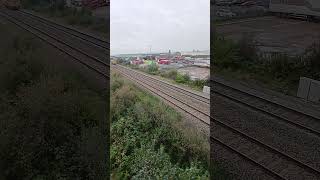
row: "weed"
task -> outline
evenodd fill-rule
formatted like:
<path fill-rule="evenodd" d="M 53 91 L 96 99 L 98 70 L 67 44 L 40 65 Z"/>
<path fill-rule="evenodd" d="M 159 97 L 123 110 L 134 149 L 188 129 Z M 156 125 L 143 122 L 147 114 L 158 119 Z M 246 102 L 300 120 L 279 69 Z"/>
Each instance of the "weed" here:
<path fill-rule="evenodd" d="M 208 179 L 207 162 L 207 155 L 199 145 L 199 139 L 193 141 L 186 139 L 182 130 L 180 115 L 171 108 L 160 102 L 156 97 L 146 94 L 131 84 L 127 82 L 119 86 L 120 77 L 116 73 L 112 79 L 112 86 L 115 86 L 111 103 L 112 105 L 111 110 L 112 114 L 111 139 L 112 144 L 111 149 L 111 155 L 112 169 L 113 173 L 112 177 L 120 179 L 161 179 L 165 178 L 172 179 L 190 179 L 194 178 L 203 179 Z M 191 137 L 190 130 L 188 136 Z M 198 145 L 191 145 L 198 143 Z"/>
<path fill-rule="evenodd" d="M 190 80 L 190 76 L 186 73 L 187 74 L 182 74 L 178 73 L 176 77 L 175 81 L 179 83 L 185 83 L 185 84 L 189 82 Z"/>
<path fill-rule="evenodd" d="M 229 72 L 230 75 L 237 77 L 240 73 L 240 77 L 246 77 L 250 79 L 257 80 L 262 83 L 267 84 L 273 89 L 288 94 L 295 94 L 299 81 L 299 77 L 308 77 L 316 80 L 320 80 L 320 63 L 319 59 L 320 55 L 320 41 L 314 43 L 309 47 L 306 50 L 302 55 L 290 56 L 279 53 L 274 53 L 266 57 L 259 54 L 257 49 L 254 46 L 253 37 L 247 34 L 237 43 L 220 37 L 217 37 L 214 44 L 214 67 L 218 73 L 225 72 Z"/>
<path fill-rule="evenodd" d="M 154 63 L 153 63 L 149 65 L 148 66 L 147 72 L 150 74 L 154 74 L 152 75 L 157 74 L 158 74 L 158 66 Z"/>
<path fill-rule="evenodd" d="M 27 36 L 20 35 L 13 38 L 12 44 L 8 44 L 6 53 L 0 64 L 0 110 L 0 168 L 1 175 L 7 179 L 96 179 L 99 174 L 99 168 L 97 164 L 100 155 L 97 151 L 98 140 L 102 138 L 98 130 L 99 120 L 103 115 L 105 104 L 100 96 L 95 92 L 86 87 L 80 79 L 79 75 L 72 73 L 67 74 L 60 69 L 59 71 L 48 71 L 50 65 L 43 63 L 43 57 L 39 55 L 42 49 L 33 39 Z"/>

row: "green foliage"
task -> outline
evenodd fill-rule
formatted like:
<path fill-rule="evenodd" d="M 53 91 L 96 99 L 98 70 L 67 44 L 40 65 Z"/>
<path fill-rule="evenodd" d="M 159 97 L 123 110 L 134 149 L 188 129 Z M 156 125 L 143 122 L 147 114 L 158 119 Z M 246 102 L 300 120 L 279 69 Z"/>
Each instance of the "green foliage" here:
<path fill-rule="evenodd" d="M 8 91 L 10 93 L 15 93 L 18 87 L 23 84 L 29 84 L 33 82 L 33 80 L 37 79 L 40 75 L 43 65 L 39 59 L 36 55 L 37 50 L 37 46 L 33 38 L 29 36 L 17 36 L 19 37 L 14 37 L 12 43 L 8 47 L 3 55 L 3 57 L 0 61 L 0 82 L 1 84 L 0 89 Z"/>
<path fill-rule="evenodd" d="M 79 8 L 81 9 L 66 7 L 65 5 L 65 1 L 61 0 L 55 1 L 53 1 L 53 4 L 50 4 L 49 1 L 27 0 L 23 0 L 24 7 L 46 15 L 49 15 L 51 17 L 56 17 L 60 18 L 66 22 L 68 24 L 73 25 L 77 25 L 87 27 L 100 32 L 106 33 L 108 29 L 108 26 L 105 19 L 96 17 L 93 16 L 91 10 L 85 7 Z"/>
<path fill-rule="evenodd" d="M 0 88 L 0 135 L 0 175 L 8 179 L 96 179 L 100 168 L 97 164 L 99 153 L 97 153 L 97 139 L 102 138 L 98 130 L 99 120 L 103 114 L 105 106 L 102 98 L 95 92 L 87 88 L 80 79 L 77 74 L 68 73 L 67 75 L 63 70 L 55 72 L 49 72 L 47 66 L 52 66 L 43 62 L 43 58 L 36 53 L 42 50 L 32 38 L 22 36 L 14 37 L 14 41 L 8 45 L 6 53 L 0 64 L 1 73 Z"/>
<path fill-rule="evenodd" d="M 187 74 L 182 74 L 178 73 L 176 77 L 175 81 L 179 83 L 188 83 L 190 80 L 190 76 Z"/>
<path fill-rule="evenodd" d="M 306 49 L 303 59 L 304 60 L 300 62 L 300 66 L 304 66 L 305 67 L 303 71 L 304 74 L 308 74 L 309 77 L 315 79 L 320 80 L 320 40 L 316 41 L 318 42 L 313 43 L 310 47 Z"/>
<path fill-rule="evenodd" d="M 148 65 L 148 69 L 147 70 L 149 74 L 157 74 L 158 72 L 158 66 L 154 63 L 150 63 L 152 64 Z"/>
<path fill-rule="evenodd" d="M 229 40 L 226 40 L 222 38 L 216 38 L 214 45 L 214 67 L 219 71 L 217 72 L 228 71 L 237 74 L 247 74 L 247 76 L 261 82 L 269 84 L 276 87 L 275 89 L 287 94 L 296 89 L 299 81 L 299 77 L 308 77 L 316 80 L 320 80 L 320 41 L 314 43 L 309 47 L 306 50 L 302 55 L 293 56 L 289 56 L 285 54 L 275 53 L 270 56 L 266 57 L 259 55 L 257 49 L 255 48 L 252 36 L 245 34 L 239 42 L 235 43 Z"/>
<path fill-rule="evenodd" d="M 226 40 L 223 38 L 216 38 L 213 43 L 214 61 L 213 60 L 214 64 L 213 65 L 218 67 L 225 68 L 235 68 L 240 66 L 241 62 L 239 56 L 239 50 L 237 46 L 231 41 L 230 40 Z"/>
<path fill-rule="evenodd" d="M 111 133 L 111 157 L 113 176 L 116 179 L 161 179 L 165 178 L 174 179 L 189 179 L 193 178 L 204 179 L 208 179 L 208 173 L 206 169 L 207 165 L 206 160 L 207 156 L 201 152 L 201 149 L 192 148 L 190 141 L 186 140 L 180 131 L 175 128 L 173 124 L 180 121 L 181 116 L 171 108 L 165 105 L 153 96 L 147 95 L 127 82 L 120 85 L 120 87 L 118 82 L 122 79 L 115 73 L 112 79 L 112 87 L 113 91 L 111 105 L 112 120 Z"/>
<path fill-rule="evenodd" d="M 202 89 L 205 84 L 206 86 L 207 80 L 198 80 L 200 79 L 194 80 L 190 80 L 190 78 L 188 74 L 183 75 L 178 73 L 176 69 L 171 69 L 167 71 L 162 71 L 160 74 L 160 76 L 170 79 L 174 80 L 178 83 L 181 83 L 186 84 L 190 86 L 195 88 Z"/>
<path fill-rule="evenodd" d="M 167 71 L 162 71 L 160 74 L 160 76 L 174 80 L 175 80 L 178 74 L 177 70 L 176 69 L 172 69 Z"/>
<path fill-rule="evenodd" d="M 244 61 L 255 61 L 257 58 L 257 51 L 258 51 L 255 45 L 254 44 L 254 38 L 252 34 L 244 33 L 242 36 L 242 37 L 238 43 L 237 44 L 239 52 L 240 56 L 241 54 L 241 59 Z"/>
<path fill-rule="evenodd" d="M 207 80 L 200 80 L 198 79 L 190 82 L 193 84 L 191 85 L 195 87 L 199 87 L 203 88 L 203 86 L 207 85 Z"/>

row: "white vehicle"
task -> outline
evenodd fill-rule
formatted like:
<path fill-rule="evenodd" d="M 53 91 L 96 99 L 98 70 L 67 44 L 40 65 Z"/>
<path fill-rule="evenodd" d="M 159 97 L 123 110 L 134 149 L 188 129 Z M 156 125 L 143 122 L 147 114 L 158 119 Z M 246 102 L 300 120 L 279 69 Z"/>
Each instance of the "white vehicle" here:
<path fill-rule="evenodd" d="M 232 17 L 236 16 L 236 14 L 228 10 L 222 9 L 220 11 L 219 9 L 216 13 L 217 16 L 224 17 Z"/>

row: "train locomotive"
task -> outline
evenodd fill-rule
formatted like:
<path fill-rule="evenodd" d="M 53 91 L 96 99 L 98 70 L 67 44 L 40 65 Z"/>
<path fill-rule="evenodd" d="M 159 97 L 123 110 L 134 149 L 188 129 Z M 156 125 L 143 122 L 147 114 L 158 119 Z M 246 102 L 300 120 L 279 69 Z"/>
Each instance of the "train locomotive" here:
<path fill-rule="evenodd" d="M 9 9 L 14 10 L 16 10 L 20 9 L 21 5 L 21 1 L 19 0 L 4 0 L 4 6 Z"/>
<path fill-rule="evenodd" d="M 291 16 L 304 18 L 309 20 L 318 19 L 320 18 L 320 0 L 270 0 L 269 8 L 270 12 L 282 17 Z"/>

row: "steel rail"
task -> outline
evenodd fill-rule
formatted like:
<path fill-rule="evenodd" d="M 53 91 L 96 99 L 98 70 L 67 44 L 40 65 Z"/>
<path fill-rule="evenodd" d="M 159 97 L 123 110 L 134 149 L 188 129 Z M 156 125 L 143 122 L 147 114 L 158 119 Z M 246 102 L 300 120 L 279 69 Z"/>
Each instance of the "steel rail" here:
<path fill-rule="evenodd" d="M 197 100 L 207 104 L 210 104 L 210 98 L 203 96 L 188 90 L 175 85 L 169 83 L 156 78 L 135 70 L 130 69 L 126 67 L 119 65 L 118 65 L 119 67 L 127 69 L 135 73 L 148 78 L 156 81 L 160 83 L 165 84 L 165 86 L 173 90 L 176 90 L 182 93 L 183 94 L 187 95 L 192 94 L 193 98 Z M 203 100 L 204 99 L 206 100 Z"/>
<path fill-rule="evenodd" d="M 25 30 L 29 32 L 35 36 L 39 38 L 43 41 L 49 44 L 57 49 L 62 52 L 68 55 L 82 64 L 88 68 L 94 71 L 105 78 L 109 79 L 109 75 L 107 75 L 107 73 L 102 72 L 94 67 L 75 56 L 65 50 L 61 48 L 55 44 L 49 41 L 45 38 L 41 37 L 40 35 L 30 29 L 36 29 L 37 31 L 37 28 L 34 28 L 27 24 L 22 21 L 17 20 L 11 16 L 5 13 L 1 12 L 0 13 L 4 18 L 5 18 L 12 23 Z M 84 54 L 88 57 L 92 57 L 91 56 L 85 53 L 81 53 Z M 27 28 L 20 24 L 23 24 L 29 27 L 30 28 Z M 67 44 L 63 43 L 65 42 L 60 42 L 63 44 L 69 47 Z M 48 37 L 52 38 L 52 36 L 50 34 Z M 73 49 L 73 47 L 70 47 L 71 48 Z"/>
<path fill-rule="evenodd" d="M 154 87 L 157 86 L 155 87 L 160 87 L 160 88 L 162 87 L 156 84 L 158 83 L 151 80 L 147 80 L 143 78 L 147 75 L 144 76 L 144 74 L 141 74 L 139 79 L 137 76 L 134 76 L 138 78 L 135 78 L 135 79 L 146 82 L 149 82 L 149 84 L 155 84 L 152 86 L 153 85 L 149 85 L 153 87 L 156 89 L 158 89 Z M 124 69 L 123 70 L 123 71 L 133 75 L 135 73 L 134 70 L 132 70 L 128 68 Z M 201 110 L 199 110 L 197 109 L 198 112 L 202 112 L 200 113 L 207 116 L 211 116 L 208 113 Z M 121 70 L 122 66 L 117 66 L 118 69 L 120 67 Z M 171 92 L 169 91 L 175 92 L 171 90 L 167 90 L 167 91 Z M 194 107 L 191 108 L 195 109 Z"/>
<path fill-rule="evenodd" d="M 296 164 L 296 165 L 305 169 L 308 171 L 318 175 L 320 175 L 320 171 L 319 171 L 308 165 L 286 154 L 275 148 L 263 143 L 262 141 L 258 140 L 255 138 L 250 136 L 245 133 L 238 130 L 220 121 L 209 116 L 211 119 L 211 121 L 216 123 L 231 131 L 260 146 L 276 154 L 280 155 L 286 159 Z M 164 97 L 157 92 L 149 88 L 143 83 L 138 81 L 128 74 L 127 74 L 120 70 L 124 76 L 125 75 L 128 78 L 136 82 L 152 92 L 165 99 L 185 112 L 192 115 L 194 117 L 199 118 L 191 113 L 187 110 L 179 106 L 175 103 Z M 267 171 L 272 172 L 274 177 L 281 177 L 281 179 L 285 179 L 278 174 L 278 173 L 274 172 L 263 165 L 258 163 L 259 162 L 253 162 L 256 164 L 260 167 L 262 167 Z M 158 89 L 157 90 L 178 101 L 186 105 L 188 104 L 186 104 L 172 96 Z M 250 158 L 251 157 L 246 157 L 246 159 L 250 159 L 250 161 L 255 161 Z M 235 153 L 242 154 L 236 150 L 233 150 L 237 152 Z M 151 87 L 155 90 L 157 88 Z M 227 147 L 229 145 L 223 144 Z M 241 156 L 247 156 L 245 155 L 241 154 L 243 155 Z M 206 124 L 209 125 L 209 123 Z M 215 140 L 217 140 L 216 137 Z M 220 143 L 222 143 L 221 140 Z M 231 148 L 230 145 L 229 148 Z"/>
<path fill-rule="evenodd" d="M 270 175 L 278 179 L 287 180 L 284 178 L 279 174 L 271 170 L 265 166 L 260 164 L 255 160 L 251 158 L 246 155 L 243 154 L 227 144 L 224 143 L 220 140 L 219 139 L 212 136 L 210 136 L 210 139 L 215 142 L 216 142 L 225 147 L 229 150 L 245 159 L 250 162 L 251 162 L 257 166 L 261 168 L 265 171 Z"/>
<path fill-rule="evenodd" d="M 115 67 L 115 69 L 125 76 L 130 79 L 149 90 L 155 94 L 159 96 L 172 104 L 182 110 L 188 114 L 189 114 L 199 120 L 203 123 L 209 126 L 211 124 L 198 117 L 189 111 L 179 106 L 175 103 L 173 102 L 169 99 L 164 97 L 160 93 L 156 92 L 158 91 L 175 100 L 188 107 L 191 109 L 195 110 L 195 111 L 200 113 L 210 118 L 210 115 L 207 114 L 203 112 L 198 110 L 186 103 L 167 93 L 159 89 L 156 91 L 150 89 L 151 86 L 151 88 L 156 89 L 150 85 L 149 84 L 146 86 L 145 84 L 147 83 L 143 83 L 138 81 L 127 73 L 120 69 Z M 150 87 L 148 88 L 147 86 L 148 86 Z M 126 71 L 128 71 L 127 69 Z"/>
<path fill-rule="evenodd" d="M 80 31 L 55 22 L 42 17 L 31 13 L 24 10 L 18 10 L 18 12 L 31 16 L 38 19 L 44 23 L 71 35 L 89 42 L 101 48 L 108 50 L 110 49 L 109 44 L 110 46 L 110 43 L 102 39 L 86 33 Z M 77 35 L 74 33 L 77 33 L 81 35 Z M 90 40 L 91 39 L 94 39 L 94 41 Z M 67 31 L 68 29 L 69 31 L 69 32 Z M 85 37 L 80 37 L 83 36 Z M 87 38 L 91 38 L 89 39 Z M 94 42 L 95 41 L 97 42 Z M 100 43 L 97 43 L 98 42 Z"/>
<path fill-rule="evenodd" d="M 253 105 L 248 102 L 245 102 L 241 100 L 237 99 L 231 95 L 227 95 L 224 93 L 217 91 L 213 88 L 214 93 L 241 104 L 270 116 L 281 120 L 281 121 L 285 122 L 304 130 L 308 132 L 316 135 L 320 138 L 320 132 L 311 128 L 292 121 L 287 118 L 281 116 L 272 112 L 266 110 Z M 214 81 L 213 82 L 223 86 L 237 92 L 239 92 L 250 97 L 252 97 L 261 100 L 262 102 L 270 104 L 275 106 L 279 106 L 282 108 L 307 117 L 312 119 L 319 120 L 313 116 L 304 113 L 294 109 L 275 102 L 269 100 L 263 97 L 250 93 L 222 83 L 217 81 L 212 80 Z"/>
<path fill-rule="evenodd" d="M 319 176 L 320 178 L 320 171 L 302 162 L 301 162 L 295 158 L 282 152 L 279 150 L 266 144 L 259 140 L 245 133 L 230 126 L 215 118 L 211 118 L 211 121 L 218 124 L 231 131 L 235 133 L 240 135 L 242 137 L 249 140 L 254 143 L 258 144 L 258 145 L 263 147 L 266 149 L 282 156 L 288 160 L 295 163 L 299 166 L 307 170 L 308 171 L 313 173 Z M 240 153 L 239 151 L 238 153 Z"/>
<path fill-rule="evenodd" d="M 84 52 L 80 49 L 72 46 L 59 39 L 52 35 L 47 32 L 44 31 L 40 29 L 30 25 L 21 20 L 16 20 L 19 18 L 15 18 L 7 14 L 9 16 L 12 18 L 17 19 L 15 20 L 19 21 L 27 26 L 36 30 L 57 41 L 60 43 L 65 45 L 88 57 L 95 60 L 97 62 L 102 64 L 106 66 L 109 66 L 109 64 L 100 59 L 89 54 Z"/>

